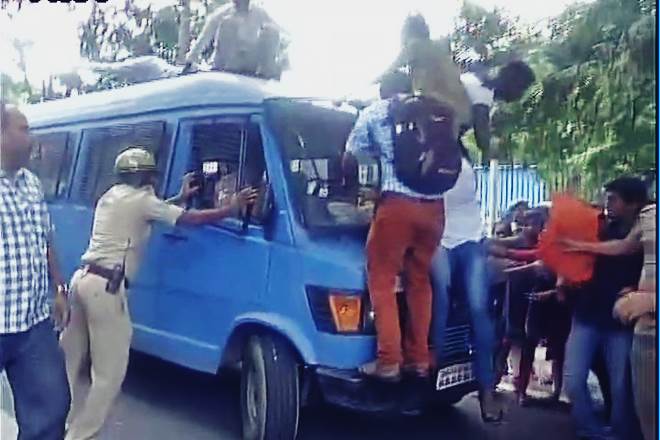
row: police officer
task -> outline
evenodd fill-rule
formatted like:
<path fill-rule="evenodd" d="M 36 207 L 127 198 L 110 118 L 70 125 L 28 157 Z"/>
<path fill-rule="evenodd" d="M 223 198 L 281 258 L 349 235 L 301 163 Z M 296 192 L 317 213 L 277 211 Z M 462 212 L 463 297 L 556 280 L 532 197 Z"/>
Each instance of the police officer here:
<path fill-rule="evenodd" d="M 229 204 L 221 208 L 202 210 L 185 210 L 181 207 L 196 191 L 191 182 L 191 176 L 186 176 L 178 196 L 167 201 L 160 200 L 155 193 L 153 183 L 156 171 L 155 159 L 149 151 L 141 148 L 131 148 L 117 155 L 115 170 L 120 182 L 108 190 L 100 199 L 96 208 L 91 239 L 87 250 L 83 256 L 81 269 L 76 272 L 71 280 L 72 310 L 70 323 L 63 333 L 61 343 L 66 356 L 67 372 L 73 398 L 66 440 L 85 440 L 97 438 L 112 404 L 120 390 L 127 368 L 132 331 L 132 327 L 126 299 L 126 287 L 138 268 L 143 247 L 149 237 L 152 222 L 162 222 L 173 226 L 182 224 L 195 225 L 210 223 L 232 215 L 256 199 L 256 191 L 248 188 L 234 195 Z M 81 405 L 78 378 L 82 364 L 88 356 L 91 362 L 91 385 L 87 397 Z"/>

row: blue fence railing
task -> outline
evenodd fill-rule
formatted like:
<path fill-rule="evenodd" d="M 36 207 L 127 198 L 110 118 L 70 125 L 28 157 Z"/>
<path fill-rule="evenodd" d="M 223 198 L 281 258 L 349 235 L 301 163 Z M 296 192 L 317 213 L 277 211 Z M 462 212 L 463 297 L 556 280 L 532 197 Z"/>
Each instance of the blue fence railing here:
<path fill-rule="evenodd" d="M 548 200 L 549 194 L 549 187 L 540 177 L 535 166 L 507 165 L 500 165 L 497 178 L 498 184 L 496 211 L 496 215 L 497 219 L 501 218 L 502 214 L 513 204 L 518 201 L 525 200 L 532 206 Z M 489 167 L 476 167 L 475 170 L 477 181 L 477 191 L 480 196 L 482 220 L 486 221 L 488 217 L 489 195 L 488 189 L 489 179 Z"/>

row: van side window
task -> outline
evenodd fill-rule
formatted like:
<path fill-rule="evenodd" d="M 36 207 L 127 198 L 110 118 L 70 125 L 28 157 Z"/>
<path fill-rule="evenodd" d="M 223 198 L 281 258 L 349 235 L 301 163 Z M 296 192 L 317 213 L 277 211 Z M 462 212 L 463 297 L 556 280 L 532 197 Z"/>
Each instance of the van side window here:
<path fill-rule="evenodd" d="M 192 147 L 193 169 L 199 173 L 202 180 L 202 193 L 197 201 L 196 205 L 203 208 L 220 207 L 229 203 L 232 197 L 239 189 L 248 186 L 258 187 L 267 182 L 266 169 L 261 137 L 258 125 L 240 121 L 214 121 L 195 124 L 192 130 Z"/>
<path fill-rule="evenodd" d="M 241 155 L 241 147 L 245 138 L 242 124 L 231 122 L 196 123 L 192 131 L 192 154 L 194 170 L 200 174 L 202 190 L 197 205 L 202 208 L 208 208 L 225 205 L 229 201 L 238 188 L 238 173 Z"/>
<path fill-rule="evenodd" d="M 46 200 L 53 200 L 62 196 L 66 193 L 67 189 L 69 176 L 72 163 L 73 149 L 69 144 L 74 136 L 70 136 L 68 132 L 56 132 L 36 135 L 31 154 L 29 168 L 34 173 L 40 178 Z"/>
<path fill-rule="evenodd" d="M 85 204 L 94 205 L 103 194 L 113 185 L 117 182 L 114 172 L 114 162 L 117 155 L 128 148 L 137 146 L 148 149 L 155 155 L 158 169 L 156 187 L 158 192 L 167 164 L 167 150 L 170 143 L 166 141 L 171 137 L 165 133 L 166 125 L 164 121 L 150 121 L 136 124 L 118 124 L 83 130 L 81 148 L 81 162 L 77 167 L 77 172 L 80 176 L 73 191 L 77 200 Z"/>

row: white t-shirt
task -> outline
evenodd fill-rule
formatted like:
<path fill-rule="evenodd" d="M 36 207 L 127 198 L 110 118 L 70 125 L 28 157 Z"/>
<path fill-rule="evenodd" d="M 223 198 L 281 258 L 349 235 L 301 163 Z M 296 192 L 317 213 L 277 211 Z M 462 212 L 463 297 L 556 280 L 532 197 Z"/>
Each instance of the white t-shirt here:
<path fill-rule="evenodd" d="M 484 228 L 481 217 L 480 201 L 476 189 L 476 179 L 474 170 L 468 159 L 462 158 L 462 169 L 455 186 L 444 194 L 445 214 L 445 228 L 441 243 L 444 248 L 451 249 L 470 241 L 480 241 L 484 236 Z M 494 91 L 484 86 L 477 76 L 472 73 L 466 73 L 460 76 L 472 105 L 482 104 L 492 108 L 494 101 Z"/>
<path fill-rule="evenodd" d="M 494 101 L 494 90 L 491 89 L 484 86 L 483 83 L 474 73 L 469 72 L 461 75 L 460 79 L 465 89 L 469 99 L 472 105 L 482 104 L 492 108 Z"/>
<path fill-rule="evenodd" d="M 480 241 L 484 236 L 484 229 L 481 217 L 480 203 L 476 190 L 476 182 L 475 173 L 469 161 L 463 157 L 461 172 L 454 187 L 444 194 L 445 216 L 445 227 L 441 243 L 443 247 L 451 249 L 470 241 Z"/>

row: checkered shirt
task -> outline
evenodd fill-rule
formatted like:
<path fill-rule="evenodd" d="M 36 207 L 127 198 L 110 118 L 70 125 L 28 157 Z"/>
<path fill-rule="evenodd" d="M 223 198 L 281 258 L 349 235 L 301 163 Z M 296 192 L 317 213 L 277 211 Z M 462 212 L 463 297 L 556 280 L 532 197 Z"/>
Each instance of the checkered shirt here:
<path fill-rule="evenodd" d="M 22 169 L 12 179 L 0 170 L 0 334 L 11 334 L 25 331 L 48 318 L 50 311 L 48 302 L 49 276 L 47 255 L 48 239 L 51 228 L 50 219 L 39 179 L 29 171 Z"/>
<path fill-rule="evenodd" d="M 347 141 L 346 151 L 354 154 L 359 153 L 369 153 L 380 158 L 381 178 L 380 188 L 382 192 L 388 191 L 403 194 L 414 198 L 435 200 L 442 199 L 442 195 L 426 195 L 418 193 L 404 185 L 396 176 L 394 169 L 394 148 L 392 134 L 392 128 L 388 119 L 389 100 L 380 100 L 362 110 Z"/>

